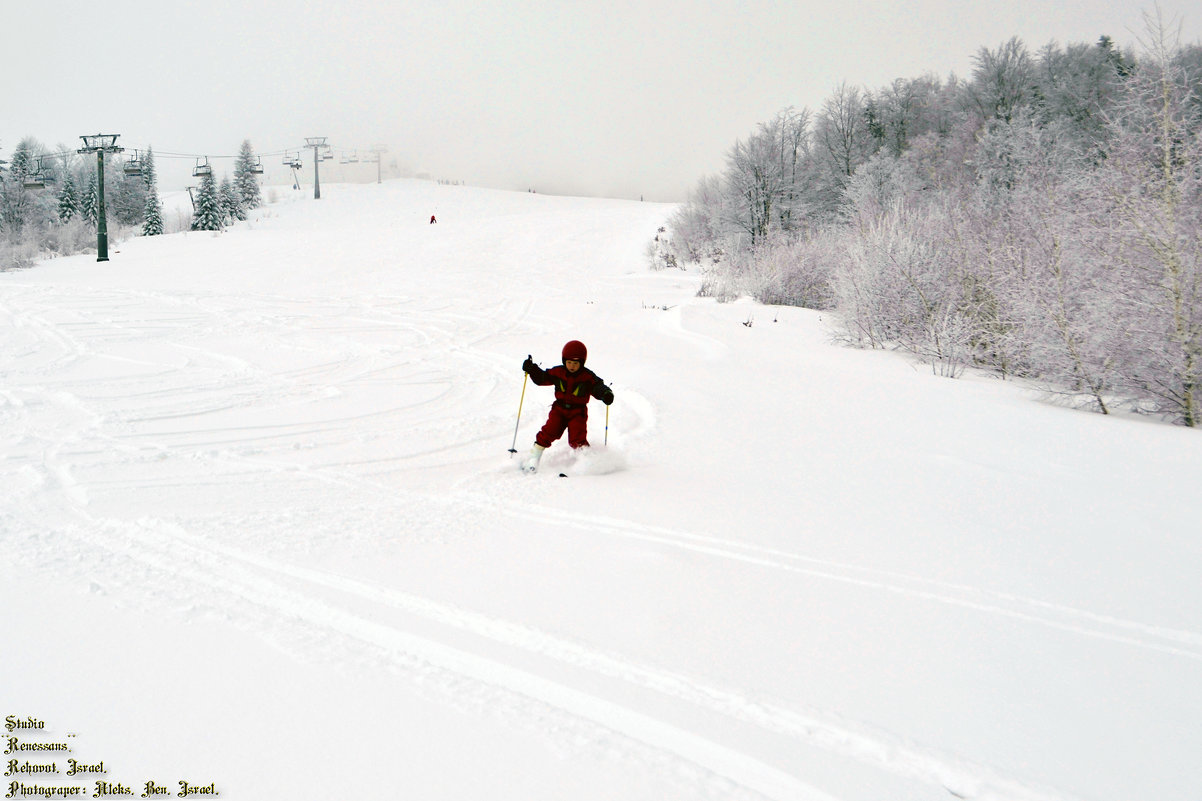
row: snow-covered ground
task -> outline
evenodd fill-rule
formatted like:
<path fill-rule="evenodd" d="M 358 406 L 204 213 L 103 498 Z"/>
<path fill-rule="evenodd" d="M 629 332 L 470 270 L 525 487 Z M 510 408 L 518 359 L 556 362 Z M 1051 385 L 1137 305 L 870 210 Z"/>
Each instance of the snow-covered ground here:
<path fill-rule="evenodd" d="M 82 255 L 0 275 L 0 713 L 31 726 L 6 732 L 4 791 L 41 786 L 144 792 L 149 781 L 175 798 L 182 780 L 228 800 L 391 799 L 512 801 L 718 799 L 1197 801 L 1202 791 L 1202 436 L 1146 419 L 1101 416 L 1055 406 L 1010 381 L 942 378 L 894 353 L 853 351 L 831 343 L 831 320 L 811 311 L 699 299 L 697 273 L 648 271 L 644 249 L 672 207 L 404 182 L 323 186 L 321 201 L 286 189 L 253 219 L 221 234 L 187 233 L 115 244 L 107 264 Z M 616 390 L 612 408 L 593 403 L 588 456 L 554 445 L 536 476 L 521 475 L 509 447 L 526 452 L 551 400 L 550 389 L 522 384 L 525 355 L 549 367 L 573 337 L 589 345 L 589 365 Z M 103 764 L 104 773 L 66 774 L 71 760 Z M 63 744 L 69 751 L 21 751 L 31 742 Z M 55 763 L 57 775 L 22 769 Z"/>

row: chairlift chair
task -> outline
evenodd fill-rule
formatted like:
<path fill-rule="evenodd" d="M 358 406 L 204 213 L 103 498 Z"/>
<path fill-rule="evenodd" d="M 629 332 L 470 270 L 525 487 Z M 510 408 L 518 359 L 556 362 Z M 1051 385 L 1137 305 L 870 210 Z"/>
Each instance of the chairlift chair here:
<path fill-rule="evenodd" d="M 134 150 L 134 156 L 127 161 L 123 167 L 124 174 L 128 176 L 139 176 L 143 174 L 142 164 L 138 156 L 138 151 Z"/>
<path fill-rule="evenodd" d="M 262 164 L 261 157 L 256 157 L 256 162 L 250 166 L 249 172 L 253 174 L 263 174 L 264 170 Z"/>
<path fill-rule="evenodd" d="M 36 161 L 36 165 L 33 170 L 27 173 L 23 177 L 23 186 L 26 188 L 44 188 L 46 182 L 46 178 L 43 169 L 42 159 L 39 157 Z"/>
<path fill-rule="evenodd" d="M 197 158 L 197 162 L 192 175 L 199 177 L 213 174 L 207 157 Z"/>

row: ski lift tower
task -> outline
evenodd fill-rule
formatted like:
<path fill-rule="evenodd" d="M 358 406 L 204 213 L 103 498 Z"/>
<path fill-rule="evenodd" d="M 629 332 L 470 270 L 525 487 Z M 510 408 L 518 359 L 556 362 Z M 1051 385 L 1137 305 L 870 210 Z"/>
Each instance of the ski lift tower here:
<path fill-rule="evenodd" d="M 306 147 L 313 147 L 314 155 L 314 199 L 320 199 L 320 190 L 318 164 L 322 159 L 321 151 L 327 148 L 326 141 L 327 137 L 306 137 Z"/>
<path fill-rule="evenodd" d="M 383 145 L 377 144 L 372 147 L 369 152 L 374 153 L 374 161 L 377 166 L 377 183 L 381 184 L 381 168 L 382 154 L 387 152 L 387 148 Z"/>
<path fill-rule="evenodd" d="M 95 135 L 80 135 L 85 146 L 77 151 L 79 154 L 96 153 L 97 157 L 97 190 L 98 197 L 97 220 L 97 238 L 98 262 L 108 261 L 108 242 L 105 203 L 104 184 L 104 153 L 117 153 L 125 150 L 115 144 L 120 134 L 97 134 Z"/>

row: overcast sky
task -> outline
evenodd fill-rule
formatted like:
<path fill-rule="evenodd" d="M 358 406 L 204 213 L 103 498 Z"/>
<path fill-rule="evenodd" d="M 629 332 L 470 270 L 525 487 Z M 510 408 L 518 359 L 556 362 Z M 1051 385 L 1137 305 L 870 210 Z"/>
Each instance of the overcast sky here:
<path fill-rule="evenodd" d="M 282 178 L 281 151 L 303 145 L 305 137 L 325 136 L 341 155 L 382 143 L 403 168 L 480 186 L 672 201 L 682 199 L 702 176 L 720 171 L 729 146 L 787 106 L 817 110 L 841 81 L 871 89 L 927 73 L 969 75 L 974 52 L 1018 35 L 1032 51 L 1049 42 L 1093 42 L 1104 33 L 1124 47 L 1135 45 L 1151 6 L 1125 0 L 1008 1 L 914 0 L 907 2 L 728 0 L 422 0 L 185 0 L 80 2 L 76 0 L 4 3 L 2 61 L 5 80 L 0 115 L 0 158 L 9 158 L 18 139 L 31 135 L 48 147 L 78 146 L 81 133 L 119 133 L 126 148 L 155 147 L 164 190 L 184 186 L 195 156 L 209 155 L 218 174 L 232 170 L 231 157 L 246 138 Z M 1162 14 L 1181 23 L 1183 42 L 1199 42 L 1202 16 L 1196 3 L 1162 0 Z M 369 169 L 335 160 L 322 163 L 322 180 L 338 180 L 341 171 Z"/>

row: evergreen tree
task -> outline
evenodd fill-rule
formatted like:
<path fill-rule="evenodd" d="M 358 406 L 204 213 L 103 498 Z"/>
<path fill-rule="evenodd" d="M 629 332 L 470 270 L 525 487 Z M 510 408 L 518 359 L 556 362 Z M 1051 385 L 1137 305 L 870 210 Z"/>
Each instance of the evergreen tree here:
<path fill-rule="evenodd" d="M 144 236 L 152 236 L 164 234 L 161 203 L 155 185 L 151 184 L 147 189 L 144 208 L 142 232 Z"/>
<path fill-rule="evenodd" d="M 65 223 L 81 213 L 80 201 L 72 174 L 68 171 L 64 177 L 58 199 L 58 214 L 60 221 Z"/>
<path fill-rule="evenodd" d="M 140 160 L 142 171 L 142 177 L 147 189 L 155 189 L 157 185 L 157 175 L 152 148 L 148 146 L 147 150 Z"/>
<path fill-rule="evenodd" d="M 255 170 L 258 160 L 254 154 L 249 140 L 244 140 L 236 163 L 234 175 L 234 182 L 241 201 L 240 205 L 245 210 L 257 208 L 262 205 L 260 189 Z M 244 216 L 238 219 L 245 219 Z"/>
<path fill-rule="evenodd" d="M 230 224 L 247 218 L 246 212 L 243 206 L 241 196 L 230 179 L 227 175 L 220 184 L 219 199 L 224 219 Z"/>
<path fill-rule="evenodd" d="M 14 150 L 8 169 L 12 176 L 23 180 L 26 175 L 33 173 L 36 160 L 34 151 L 40 148 L 35 139 L 27 137 L 20 141 Z"/>
<path fill-rule="evenodd" d="M 219 231 L 223 228 L 221 204 L 216 183 L 211 173 L 203 175 L 196 199 L 196 205 L 191 226 L 192 230 L 213 231 Z"/>
<path fill-rule="evenodd" d="M 19 233 L 27 224 L 39 222 L 39 218 L 49 219 L 53 217 L 53 208 L 40 208 L 48 204 L 39 201 L 38 194 L 23 186 L 26 178 L 38 172 L 38 164 L 46 149 L 33 137 L 25 137 L 16 146 L 6 173 L 7 178 L 0 187 L 0 226 L 11 234 Z"/>
<path fill-rule="evenodd" d="M 85 220 L 94 227 L 97 225 L 98 213 L 98 202 L 99 200 L 97 178 L 94 171 L 89 173 L 88 180 L 83 199 L 80 207 L 80 211 Z"/>
<path fill-rule="evenodd" d="M 121 163 L 116 159 L 107 159 L 106 164 L 105 180 L 106 204 L 110 220 L 126 226 L 140 226 L 143 222 L 143 216 L 147 186 L 140 176 L 131 176 L 125 174 Z"/>

